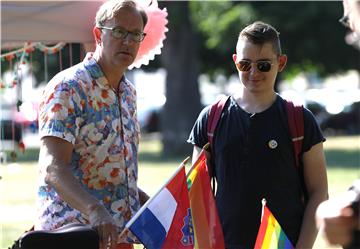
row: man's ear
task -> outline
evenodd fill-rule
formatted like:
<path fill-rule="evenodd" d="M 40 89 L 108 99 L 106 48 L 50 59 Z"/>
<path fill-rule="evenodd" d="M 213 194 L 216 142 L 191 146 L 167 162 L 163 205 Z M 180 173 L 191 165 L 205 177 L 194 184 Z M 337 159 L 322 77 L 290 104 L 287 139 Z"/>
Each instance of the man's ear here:
<path fill-rule="evenodd" d="M 96 44 L 100 43 L 101 41 L 101 30 L 97 27 L 95 26 L 93 29 L 93 33 Z"/>
<path fill-rule="evenodd" d="M 232 57 L 235 64 L 237 60 L 237 54 L 233 54 Z"/>
<path fill-rule="evenodd" d="M 278 72 L 284 71 L 282 70 L 285 68 L 287 61 L 287 56 L 285 55 L 280 55 L 279 58 L 279 63 Z"/>

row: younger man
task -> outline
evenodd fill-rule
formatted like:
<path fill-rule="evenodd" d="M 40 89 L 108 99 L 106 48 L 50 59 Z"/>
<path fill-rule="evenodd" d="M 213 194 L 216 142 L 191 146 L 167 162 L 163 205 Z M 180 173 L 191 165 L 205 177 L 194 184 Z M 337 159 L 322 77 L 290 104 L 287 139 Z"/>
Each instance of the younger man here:
<path fill-rule="evenodd" d="M 235 93 L 227 102 L 215 131 L 211 154 L 217 182 L 216 202 L 225 238 L 226 248 L 230 249 L 253 248 L 255 243 L 261 217 L 261 199 L 266 198 L 268 206 L 273 213 L 291 241 L 296 248 L 311 248 L 315 240 L 317 233 L 314 216 L 315 210 L 319 203 L 327 198 L 327 181 L 322 141 L 325 140 L 313 116 L 308 109 L 304 109 L 304 134 L 301 161 L 301 175 L 296 167 L 292 143 L 288 130 L 284 100 L 273 90 L 277 74 L 283 70 L 287 61 L 287 56 L 281 53 L 279 34 L 271 25 L 261 22 L 255 22 L 242 30 L 239 36 L 233 60 L 238 72 L 240 81 L 243 86 L 243 92 Z M 209 106 L 201 112 L 193 128 L 188 141 L 194 144 L 193 158 L 195 159 L 203 146 L 208 142 L 207 128 Z M 305 186 L 308 198 L 305 203 L 302 198 L 303 194 L 302 182 Z"/>

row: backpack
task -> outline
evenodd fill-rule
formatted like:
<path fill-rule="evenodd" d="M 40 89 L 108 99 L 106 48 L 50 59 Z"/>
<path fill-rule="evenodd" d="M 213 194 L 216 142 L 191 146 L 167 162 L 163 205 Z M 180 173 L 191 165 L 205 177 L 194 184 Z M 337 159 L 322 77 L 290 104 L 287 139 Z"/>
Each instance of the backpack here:
<path fill-rule="evenodd" d="M 303 105 L 296 105 L 291 101 L 285 99 L 285 107 L 287 115 L 287 121 L 292 142 L 296 167 L 298 170 L 300 175 L 302 176 L 302 173 L 300 165 L 300 157 L 304 136 L 304 130 Z M 222 113 L 224 107 L 230 97 L 231 96 L 225 96 L 218 100 L 211 106 L 208 118 L 207 129 L 208 142 L 211 150 L 213 142 L 214 133 Z M 211 160 L 209 160 L 208 167 L 209 173 L 212 180 L 212 188 L 214 194 L 215 192 L 215 175 L 213 167 Z M 304 187 L 303 176 L 301 182 L 304 194 L 304 202 L 307 198 L 306 190 Z"/>
<path fill-rule="evenodd" d="M 46 249 L 50 248 L 55 249 L 65 249 L 63 248 L 71 249 L 80 248 L 95 249 L 99 249 L 99 236 L 96 230 L 88 225 L 72 223 L 51 231 L 47 230 L 38 230 L 34 231 L 34 226 L 19 237 L 9 249 Z"/>

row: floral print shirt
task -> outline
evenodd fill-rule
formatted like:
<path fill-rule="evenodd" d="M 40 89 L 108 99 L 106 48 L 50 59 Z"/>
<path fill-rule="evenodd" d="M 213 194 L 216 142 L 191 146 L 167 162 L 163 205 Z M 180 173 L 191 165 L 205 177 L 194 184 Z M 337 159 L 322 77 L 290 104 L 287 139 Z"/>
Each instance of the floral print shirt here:
<path fill-rule="evenodd" d="M 40 136 L 54 136 L 72 143 L 74 147 L 70 166 L 74 176 L 85 190 L 98 199 L 107 209 L 115 220 L 120 233 L 129 220 L 140 207 L 137 185 L 138 168 L 137 161 L 138 145 L 140 132 L 136 112 L 136 92 L 134 87 L 124 76 L 119 87 L 119 94 L 111 87 L 91 53 L 89 52 L 83 62 L 57 74 L 46 86 L 40 108 L 39 124 Z M 46 168 L 40 168 L 40 181 L 38 195 L 38 207 L 39 215 L 36 229 L 52 230 L 69 223 L 88 223 L 87 219 L 79 211 L 75 210 L 62 200 L 53 188 L 45 183 Z"/>

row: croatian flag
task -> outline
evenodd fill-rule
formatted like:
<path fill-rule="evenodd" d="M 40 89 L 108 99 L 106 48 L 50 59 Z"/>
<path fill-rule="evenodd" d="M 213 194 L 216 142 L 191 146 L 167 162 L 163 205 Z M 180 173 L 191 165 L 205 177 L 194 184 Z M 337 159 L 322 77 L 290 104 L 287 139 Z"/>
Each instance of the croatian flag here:
<path fill-rule="evenodd" d="M 185 166 L 183 163 L 174 174 L 174 175 L 157 194 L 147 201 L 144 205 L 131 220 L 127 223 L 126 227 L 138 238 L 147 249 L 152 249 L 169 248 L 174 249 L 193 248 L 193 235 L 191 225 L 190 207 L 185 172 Z"/>

